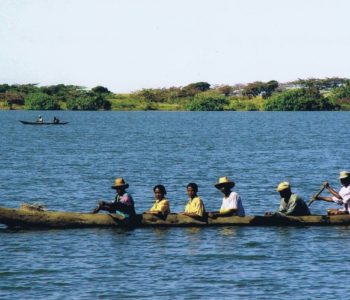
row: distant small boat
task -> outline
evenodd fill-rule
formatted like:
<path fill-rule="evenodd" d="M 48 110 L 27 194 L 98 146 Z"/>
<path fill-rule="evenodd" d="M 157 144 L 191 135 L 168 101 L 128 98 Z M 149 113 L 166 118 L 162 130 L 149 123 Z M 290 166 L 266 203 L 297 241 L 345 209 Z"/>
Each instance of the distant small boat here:
<path fill-rule="evenodd" d="M 24 121 L 20 120 L 21 123 L 27 125 L 64 125 L 69 123 L 67 122 L 60 122 L 56 123 L 52 122 L 41 122 L 43 123 L 38 122 L 34 122 Z"/>

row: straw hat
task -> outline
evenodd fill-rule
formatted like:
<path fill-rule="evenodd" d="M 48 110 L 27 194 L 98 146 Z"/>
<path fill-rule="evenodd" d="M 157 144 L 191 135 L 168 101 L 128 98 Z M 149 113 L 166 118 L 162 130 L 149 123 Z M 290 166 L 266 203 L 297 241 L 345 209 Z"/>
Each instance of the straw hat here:
<path fill-rule="evenodd" d="M 129 184 L 125 183 L 124 179 L 122 178 L 116 178 L 114 182 L 114 185 L 110 188 L 114 189 L 121 188 L 128 188 L 129 186 Z"/>
<path fill-rule="evenodd" d="M 349 173 L 346 171 L 341 171 L 339 175 L 339 179 L 344 179 L 349 177 Z"/>
<path fill-rule="evenodd" d="M 276 189 L 276 191 L 280 192 L 281 191 L 288 189 L 290 189 L 290 185 L 289 182 L 283 181 L 285 182 L 280 182 Z"/>
<path fill-rule="evenodd" d="M 235 186 L 235 183 L 229 179 L 229 178 L 225 176 L 226 177 L 220 177 L 218 181 L 215 185 L 215 187 L 219 189 L 224 186 L 229 186 L 227 187 L 231 188 Z"/>

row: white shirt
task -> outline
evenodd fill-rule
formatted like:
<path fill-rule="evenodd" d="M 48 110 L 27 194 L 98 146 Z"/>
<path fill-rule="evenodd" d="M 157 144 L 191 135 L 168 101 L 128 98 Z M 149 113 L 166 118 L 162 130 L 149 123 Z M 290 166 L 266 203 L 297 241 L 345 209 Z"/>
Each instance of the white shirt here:
<path fill-rule="evenodd" d="M 344 205 L 344 209 L 343 207 L 342 211 L 348 211 L 350 214 L 350 185 L 346 187 L 343 186 L 338 193 L 342 198 L 343 199 L 339 199 L 333 196 L 332 199 L 334 202 L 340 205 Z"/>
<path fill-rule="evenodd" d="M 238 193 L 234 192 L 231 192 L 228 198 L 225 197 L 223 198 L 222 205 L 220 209 L 220 212 L 224 212 L 224 211 L 232 209 L 236 209 L 237 211 L 237 215 L 242 217 L 245 216 L 245 212 L 243 207 L 241 199 Z"/>

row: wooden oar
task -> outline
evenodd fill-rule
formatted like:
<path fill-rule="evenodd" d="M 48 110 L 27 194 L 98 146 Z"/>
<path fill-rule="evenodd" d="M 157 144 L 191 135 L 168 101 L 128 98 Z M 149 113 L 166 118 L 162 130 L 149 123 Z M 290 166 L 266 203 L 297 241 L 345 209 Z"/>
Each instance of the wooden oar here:
<path fill-rule="evenodd" d="M 320 189 L 317 193 L 312 196 L 308 203 L 309 208 L 311 205 L 322 192 L 325 188 L 325 186 L 323 183 Z"/>

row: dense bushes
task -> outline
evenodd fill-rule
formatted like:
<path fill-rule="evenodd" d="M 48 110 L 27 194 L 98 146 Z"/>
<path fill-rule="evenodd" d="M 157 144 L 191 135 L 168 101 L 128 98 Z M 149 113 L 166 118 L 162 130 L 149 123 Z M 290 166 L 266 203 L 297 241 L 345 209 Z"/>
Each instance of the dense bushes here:
<path fill-rule="evenodd" d="M 42 110 L 55 109 L 86 110 L 144 110 L 195 110 L 200 111 L 209 110 L 213 111 L 228 110 L 336 110 L 350 110 L 350 80 L 345 78 L 327 78 L 325 79 L 301 79 L 285 83 L 280 83 L 274 80 L 266 82 L 256 81 L 248 84 L 222 85 L 211 86 L 208 82 L 196 82 L 180 87 L 175 87 L 152 89 L 146 89 L 124 94 L 114 94 L 105 87 L 97 86 L 89 90 L 80 86 L 59 84 L 39 87 L 35 84 L 14 85 L 0 84 L 0 109 L 17 109 L 23 107 L 29 109 L 38 109 Z"/>
<path fill-rule="evenodd" d="M 250 98 L 255 97 L 261 94 L 263 98 L 267 98 L 271 96 L 271 95 L 278 87 L 278 82 L 274 80 L 271 81 L 267 82 L 266 83 L 257 81 L 257 82 L 250 83 L 245 86 L 242 91 L 242 94 L 249 97 Z"/>
<path fill-rule="evenodd" d="M 7 91 L 3 93 L 0 98 L 8 107 L 12 108 L 13 105 L 24 105 L 24 98 L 20 93 L 16 92 Z"/>
<path fill-rule="evenodd" d="M 283 92 L 273 94 L 272 96 L 265 101 L 264 105 L 264 109 L 268 111 L 302 111 L 329 110 L 333 110 L 337 108 L 335 104 L 320 94 L 319 90 L 315 88 L 301 88 L 297 89 L 287 90 Z"/>
<path fill-rule="evenodd" d="M 56 110 L 60 109 L 59 103 L 58 103 L 57 99 L 47 94 L 38 92 L 39 93 L 33 93 L 28 95 L 25 99 L 25 105 L 27 109 L 34 110 Z"/>
<path fill-rule="evenodd" d="M 350 110 L 350 81 L 347 81 L 345 85 L 339 86 L 332 90 L 329 94 L 329 98 L 339 105 L 341 110 Z"/>
<path fill-rule="evenodd" d="M 340 86 L 336 88 L 332 91 L 331 96 L 335 99 L 339 99 L 350 98 L 350 81 L 347 82 L 347 83 L 342 86 Z"/>
<path fill-rule="evenodd" d="M 109 110 L 111 106 L 110 102 L 105 99 L 102 95 L 97 95 L 93 93 L 89 93 L 87 94 L 83 94 L 73 99 L 69 99 L 67 102 L 67 109 L 72 110 L 97 110 L 101 109 L 105 110 Z"/>
<path fill-rule="evenodd" d="M 108 94 L 112 93 L 105 87 L 101 86 L 97 86 L 93 88 L 92 87 L 92 92 L 94 92 L 96 94 Z"/>
<path fill-rule="evenodd" d="M 228 103 L 228 99 L 224 96 L 211 92 L 203 92 L 205 93 L 196 94 L 194 97 L 193 101 L 192 101 L 187 105 L 187 109 L 191 111 L 220 111 L 224 110 L 225 105 L 229 104 Z"/>
<path fill-rule="evenodd" d="M 107 89 L 100 86 L 93 89 L 93 91 L 88 91 L 81 87 L 77 86 L 59 84 L 51 86 L 38 88 L 32 85 L 27 85 L 19 90 L 23 92 L 24 88 L 33 92 L 26 95 L 24 99 L 24 103 L 27 109 L 34 110 L 57 110 L 63 107 L 72 110 L 109 110 L 111 107 L 111 103 L 105 97 L 110 93 Z M 10 93 L 9 91 L 5 91 L 4 97 Z M 6 86 L 2 86 L 4 90 Z M 16 101 L 20 101 L 19 97 Z"/>

